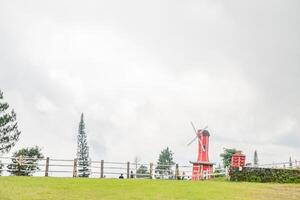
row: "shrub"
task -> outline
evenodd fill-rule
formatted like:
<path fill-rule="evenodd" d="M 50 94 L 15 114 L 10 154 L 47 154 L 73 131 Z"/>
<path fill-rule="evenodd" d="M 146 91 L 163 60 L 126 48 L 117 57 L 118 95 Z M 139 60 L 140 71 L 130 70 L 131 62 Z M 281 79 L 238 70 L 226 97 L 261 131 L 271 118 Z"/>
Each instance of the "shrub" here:
<path fill-rule="evenodd" d="M 300 183 L 300 170 L 298 169 L 282 169 L 262 168 L 246 167 L 241 170 L 241 171 L 237 168 L 231 168 L 229 173 L 231 182 L 232 181 L 236 181 L 257 182 L 261 182 L 263 183 L 268 182 L 289 183 Z"/>
<path fill-rule="evenodd" d="M 39 170 L 38 163 L 39 160 L 43 159 L 43 154 L 41 153 L 41 149 L 37 146 L 29 148 L 23 148 L 17 151 L 13 154 L 13 158 L 11 159 L 12 163 L 7 166 L 8 170 L 11 174 L 11 175 L 22 176 L 30 176 L 34 173 Z"/>
<path fill-rule="evenodd" d="M 136 177 L 139 178 L 147 178 L 151 175 L 150 174 L 148 171 L 146 166 L 145 165 L 141 165 L 137 170 L 136 173 Z"/>

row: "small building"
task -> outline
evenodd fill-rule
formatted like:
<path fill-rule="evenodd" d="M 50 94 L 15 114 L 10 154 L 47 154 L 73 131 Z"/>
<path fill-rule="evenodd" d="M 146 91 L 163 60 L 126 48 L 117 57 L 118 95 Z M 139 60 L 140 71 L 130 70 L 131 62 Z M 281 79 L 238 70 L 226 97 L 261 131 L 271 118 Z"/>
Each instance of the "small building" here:
<path fill-rule="evenodd" d="M 231 162 L 231 167 L 236 168 L 244 167 L 245 165 L 246 157 L 243 153 L 242 155 L 242 151 L 237 151 L 236 153 L 232 155 Z"/>

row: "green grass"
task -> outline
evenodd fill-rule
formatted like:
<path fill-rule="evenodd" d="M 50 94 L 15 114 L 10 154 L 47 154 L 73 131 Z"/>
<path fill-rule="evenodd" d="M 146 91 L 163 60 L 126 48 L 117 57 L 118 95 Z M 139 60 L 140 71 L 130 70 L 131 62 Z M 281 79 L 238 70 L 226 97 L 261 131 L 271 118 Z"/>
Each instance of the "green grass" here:
<path fill-rule="evenodd" d="M 0 200 L 89 200 L 114 199 L 128 200 L 135 199 L 152 199 L 157 200 L 178 199 L 221 200 L 256 200 L 285 199 L 296 200 L 300 199 L 300 184 L 271 184 L 230 182 L 223 180 L 199 181 L 180 181 L 158 180 L 138 180 L 98 179 L 63 178 L 29 177 L 0 177 Z"/>

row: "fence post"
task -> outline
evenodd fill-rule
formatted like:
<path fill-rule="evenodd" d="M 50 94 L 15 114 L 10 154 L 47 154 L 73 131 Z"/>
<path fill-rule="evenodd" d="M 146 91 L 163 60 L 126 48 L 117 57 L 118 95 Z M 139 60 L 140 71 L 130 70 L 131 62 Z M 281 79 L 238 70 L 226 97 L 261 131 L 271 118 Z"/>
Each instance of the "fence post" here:
<path fill-rule="evenodd" d="M 176 164 L 175 174 L 175 178 L 176 180 L 179 179 L 179 166 L 180 165 Z"/>
<path fill-rule="evenodd" d="M 49 157 L 46 158 L 45 172 L 45 177 L 48 177 L 49 165 Z"/>
<path fill-rule="evenodd" d="M 150 179 L 152 179 L 153 175 L 153 163 L 150 163 L 150 171 L 149 169 L 150 173 Z"/>
<path fill-rule="evenodd" d="M 225 166 L 225 176 L 228 180 L 229 178 L 229 170 L 227 166 Z"/>
<path fill-rule="evenodd" d="M 131 178 L 130 177 L 130 162 L 127 162 L 127 179 Z"/>
<path fill-rule="evenodd" d="M 104 178 L 104 160 L 101 160 L 101 164 L 100 169 L 101 170 L 100 173 L 100 178 Z"/>
<path fill-rule="evenodd" d="M 75 157 L 73 164 L 73 177 L 76 177 L 77 175 L 77 160 Z"/>

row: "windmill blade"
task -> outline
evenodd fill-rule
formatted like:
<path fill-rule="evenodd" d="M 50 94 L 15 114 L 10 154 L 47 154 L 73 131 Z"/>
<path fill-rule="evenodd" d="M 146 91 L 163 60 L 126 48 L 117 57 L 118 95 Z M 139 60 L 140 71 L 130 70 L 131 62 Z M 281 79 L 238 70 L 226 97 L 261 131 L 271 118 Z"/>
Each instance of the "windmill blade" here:
<path fill-rule="evenodd" d="M 200 144 L 203 151 L 205 151 L 205 150 L 202 143 L 200 138 L 198 138 L 198 140 Z"/>
<path fill-rule="evenodd" d="M 202 150 L 205 151 L 204 147 L 203 146 L 202 142 L 200 138 L 201 137 L 200 134 L 205 131 L 208 127 L 209 126 L 206 126 L 202 129 L 201 130 L 199 133 L 199 138 L 198 135 L 197 130 L 196 129 L 193 123 L 194 122 L 190 122 L 195 132 L 196 136 L 189 144 L 188 142 L 188 146 L 191 144 L 198 138 L 199 143 L 200 143 Z"/>
<path fill-rule="evenodd" d="M 191 140 L 187 145 L 188 146 L 194 142 L 197 138 L 199 136 L 197 136 Z"/>
<path fill-rule="evenodd" d="M 196 134 L 197 134 L 197 131 L 193 123 L 194 122 L 190 122 Z"/>
<path fill-rule="evenodd" d="M 197 131 L 193 123 L 194 122 L 190 122 L 196 134 L 197 134 Z M 208 128 L 207 124 L 202 130 L 201 128 L 200 134 Z"/>
<path fill-rule="evenodd" d="M 198 137 L 197 131 L 193 123 L 194 122 L 190 122 L 195 132 L 196 136 L 196 137 L 191 140 L 187 145 L 188 146 L 194 142 Z"/>

